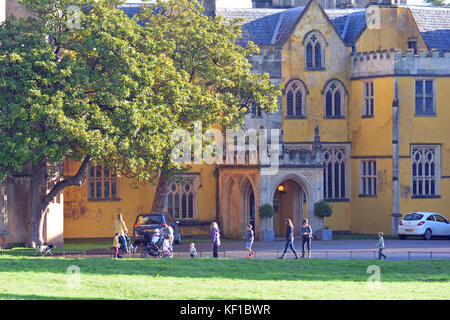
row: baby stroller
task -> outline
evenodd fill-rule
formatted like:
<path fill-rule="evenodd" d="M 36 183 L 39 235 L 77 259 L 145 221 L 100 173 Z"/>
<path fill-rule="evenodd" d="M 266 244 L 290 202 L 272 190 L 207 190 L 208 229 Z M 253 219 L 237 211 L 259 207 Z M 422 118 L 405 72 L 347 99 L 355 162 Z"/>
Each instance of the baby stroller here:
<path fill-rule="evenodd" d="M 145 247 L 141 255 L 142 259 L 147 257 L 147 255 L 157 258 L 165 258 L 169 256 L 163 251 L 163 244 L 164 240 L 163 237 L 159 237 L 157 241 L 156 242 L 152 241 L 152 237 L 150 233 L 145 231 L 144 235 Z"/>
<path fill-rule="evenodd" d="M 122 238 L 119 238 L 120 247 L 119 249 L 119 253 L 124 255 L 129 253 L 133 254 L 137 252 L 137 246 L 131 244 L 131 238 L 126 234 L 124 234 L 124 237 L 127 243 L 127 247 L 129 250 L 129 252 L 126 252 L 124 244 Z"/>

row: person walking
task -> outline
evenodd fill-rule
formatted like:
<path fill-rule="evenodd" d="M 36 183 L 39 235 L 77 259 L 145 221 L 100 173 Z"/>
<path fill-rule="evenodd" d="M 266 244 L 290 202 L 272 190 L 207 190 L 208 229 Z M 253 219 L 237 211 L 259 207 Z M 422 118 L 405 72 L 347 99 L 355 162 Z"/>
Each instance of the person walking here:
<path fill-rule="evenodd" d="M 294 226 L 291 220 L 290 219 L 286 219 L 285 222 L 287 226 L 286 233 L 286 243 L 285 248 L 283 253 L 280 257 L 280 259 L 284 259 L 286 257 L 286 253 L 289 246 L 295 256 L 295 259 L 298 259 L 299 257 L 295 249 L 293 244 L 294 240 Z"/>
<path fill-rule="evenodd" d="M 379 232 L 379 240 L 377 245 L 379 250 L 379 258 L 377 259 L 381 260 L 382 256 L 385 260 L 387 257 L 383 252 L 384 248 L 385 248 L 384 244 L 384 240 L 383 236 L 384 236 L 383 232 Z"/>
<path fill-rule="evenodd" d="M 128 233 L 128 230 L 125 223 L 123 219 L 123 216 L 120 212 L 118 215 L 118 219 L 114 221 L 113 226 L 114 234 L 118 233 L 119 235 L 119 242 L 123 247 L 124 248 L 126 253 L 129 253 L 129 249 L 127 245 L 127 239 L 125 238 L 125 234 Z"/>
<path fill-rule="evenodd" d="M 245 247 L 247 251 L 248 249 L 249 255 L 248 253 L 248 258 L 251 258 L 255 253 L 256 252 L 252 251 L 252 247 L 254 240 L 254 232 L 252 228 L 253 228 L 251 224 L 248 224 L 247 227 L 246 237 L 246 242 Z"/>
<path fill-rule="evenodd" d="M 214 258 L 218 258 L 218 248 L 220 245 L 221 244 L 220 239 L 220 231 L 216 222 L 212 222 L 211 224 L 211 228 L 212 232 L 211 234 L 213 249 L 213 256 Z"/>
<path fill-rule="evenodd" d="M 301 228 L 302 242 L 302 258 L 305 258 L 305 246 L 307 246 L 308 252 L 308 259 L 312 258 L 311 257 L 311 241 L 313 236 L 312 233 L 312 229 L 308 222 L 308 219 L 303 219 L 303 224 Z"/>

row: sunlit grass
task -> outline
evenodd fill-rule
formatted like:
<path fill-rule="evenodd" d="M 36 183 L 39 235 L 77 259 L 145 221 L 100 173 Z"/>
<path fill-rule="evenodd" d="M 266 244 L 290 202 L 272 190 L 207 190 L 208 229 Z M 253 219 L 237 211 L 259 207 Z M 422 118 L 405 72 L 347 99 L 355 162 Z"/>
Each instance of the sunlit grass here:
<path fill-rule="evenodd" d="M 450 261 L 385 261 L 363 260 L 326 260 L 226 259 L 213 259 L 209 258 L 195 259 L 124 259 L 114 260 L 106 258 L 79 258 L 75 259 L 0 256 L 0 299 L 450 299 Z M 379 289 L 368 288 L 367 281 L 371 274 L 366 272 L 369 265 L 376 265 L 380 267 L 381 285 Z M 67 268 L 73 264 L 80 268 L 80 287 L 73 289 L 69 286 L 78 275 L 67 272 Z"/>

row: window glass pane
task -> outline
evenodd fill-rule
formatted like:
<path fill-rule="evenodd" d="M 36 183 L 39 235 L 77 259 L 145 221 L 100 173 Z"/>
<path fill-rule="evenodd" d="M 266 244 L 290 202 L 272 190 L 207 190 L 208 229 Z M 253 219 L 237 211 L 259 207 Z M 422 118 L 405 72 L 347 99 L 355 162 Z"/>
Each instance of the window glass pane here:
<path fill-rule="evenodd" d="M 188 217 L 189 218 L 193 218 L 193 196 L 191 192 L 188 197 L 189 204 Z"/>
<path fill-rule="evenodd" d="M 93 167 L 91 166 L 89 171 L 89 175 L 90 177 L 94 177 L 95 167 Z"/>
<path fill-rule="evenodd" d="M 335 93 L 335 99 L 334 104 L 335 102 L 334 110 L 335 108 L 334 115 L 337 116 L 341 116 L 341 94 L 339 90 L 338 89 Z"/>
<path fill-rule="evenodd" d="M 111 184 L 111 198 L 116 199 L 117 197 L 117 185 L 115 181 L 112 181 Z"/>
<path fill-rule="evenodd" d="M 339 163 L 335 163 L 334 169 L 335 171 L 334 179 L 334 183 L 335 191 L 334 198 L 339 198 L 340 187 L 339 182 L 339 176 L 340 178 L 339 171 L 340 173 L 339 167 Z"/>
<path fill-rule="evenodd" d="M 327 172 L 328 176 L 327 180 L 328 182 L 328 198 L 332 198 L 335 196 L 332 193 L 332 165 L 333 164 L 329 163 Z"/>
<path fill-rule="evenodd" d="M 318 41 L 315 45 L 315 66 L 316 68 L 320 68 L 321 66 L 321 46 L 319 42 Z"/>
<path fill-rule="evenodd" d="M 425 83 L 425 94 L 428 95 L 433 95 L 433 81 L 431 80 L 427 80 Z"/>
<path fill-rule="evenodd" d="M 341 193 L 340 197 L 343 198 L 345 198 L 345 165 L 343 162 L 341 165 L 341 173 L 340 171 L 341 177 Z"/>
<path fill-rule="evenodd" d="M 104 185 L 104 198 L 109 198 L 110 196 L 109 192 L 110 190 L 109 182 L 105 182 Z"/>
<path fill-rule="evenodd" d="M 422 96 L 423 94 L 423 81 L 421 80 L 416 80 L 415 83 L 415 91 L 417 97 L 417 95 Z"/>
<path fill-rule="evenodd" d="M 97 182 L 96 185 L 96 196 L 97 198 L 101 198 L 102 196 L 102 184 L 101 182 Z"/>
<path fill-rule="evenodd" d="M 364 196 L 367 192 L 366 182 L 366 178 L 363 178 L 362 181 L 362 193 Z"/>
<path fill-rule="evenodd" d="M 372 82 L 370 82 L 370 96 L 373 97 L 374 95 L 374 83 Z"/>
<path fill-rule="evenodd" d="M 101 177 L 101 166 L 97 166 L 96 169 L 96 177 Z"/>
<path fill-rule="evenodd" d="M 89 185 L 89 198 L 94 198 L 95 196 L 95 186 L 94 182 L 90 182 Z"/>
<path fill-rule="evenodd" d="M 175 218 L 179 218 L 179 195 L 177 194 L 175 194 L 174 199 L 174 209 L 175 213 L 174 216 Z"/>
<path fill-rule="evenodd" d="M 312 47 L 311 43 L 308 43 L 306 47 L 306 55 L 307 67 L 311 67 L 313 66 L 312 51 Z"/>
<path fill-rule="evenodd" d="M 423 114 L 423 98 L 421 97 L 416 97 L 415 100 L 415 113 L 419 115 Z"/>
<path fill-rule="evenodd" d="M 187 201 L 186 194 L 183 193 L 182 196 L 182 218 L 186 218 L 187 216 Z"/>
<path fill-rule="evenodd" d="M 303 115 L 302 114 L 302 95 L 300 91 L 297 91 L 295 98 L 295 112 L 297 116 Z"/>
<path fill-rule="evenodd" d="M 331 91 L 328 91 L 326 95 L 326 116 L 331 116 L 332 114 L 332 96 Z"/>
<path fill-rule="evenodd" d="M 433 98 L 431 97 L 427 97 L 425 100 L 425 109 L 426 107 L 425 113 L 428 114 L 434 114 L 433 107 Z"/>
<path fill-rule="evenodd" d="M 293 115 L 293 107 L 294 109 L 293 102 L 293 94 L 290 90 L 287 95 L 287 114 L 288 116 Z"/>
<path fill-rule="evenodd" d="M 369 115 L 373 116 L 374 114 L 374 99 L 372 99 L 374 98 L 370 99 L 370 108 Z"/>
<path fill-rule="evenodd" d="M 104 176 L 105 178 L 109 177 L 109 169 L 105 168 L 104 171 Z"/>

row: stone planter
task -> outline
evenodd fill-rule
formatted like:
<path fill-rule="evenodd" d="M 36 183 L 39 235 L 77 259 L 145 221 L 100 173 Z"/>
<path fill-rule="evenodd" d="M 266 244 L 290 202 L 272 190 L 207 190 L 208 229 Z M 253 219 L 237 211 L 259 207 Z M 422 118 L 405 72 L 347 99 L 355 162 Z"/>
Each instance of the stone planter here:
<path fill-rule="evenodd" d="M 261 218 L 261 225 L 260 240 L 263 241 L 274 241 L 275 239 L 275 234 L 273 228 L 273 217 L 263 217 L 265 218 Z"/>
<path fill-rule="evenodd" d="M 275 235 L 273 230 L 264 230 L 259 234 L 261 235 L 260 238 L 262 241 L 274 241 L 275 239 Z"/>
<path fill-rule="evenodd" d="M 316 238 L 319 240 L 332 240 L 333 238 L 332 234 L 332 230 L 330 229 L 319 229 L 316 234 Z"/>

